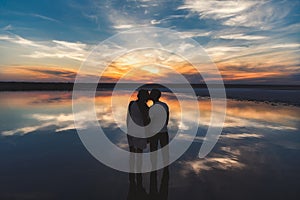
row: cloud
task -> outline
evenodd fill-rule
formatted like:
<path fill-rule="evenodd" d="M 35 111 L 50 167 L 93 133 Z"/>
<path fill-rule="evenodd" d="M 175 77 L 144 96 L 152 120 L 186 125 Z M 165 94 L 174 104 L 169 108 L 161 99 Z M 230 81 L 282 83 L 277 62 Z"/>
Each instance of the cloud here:
<path fill-rule="evenodd" d="M 134 24 L 121 24 L 123 23 L 119 24 L 113 25 L 113 28 L 118 29 L 129 29 L 135 27 Z"/>
<path fill-rule="evenodd" d="M 13 30 L 13 26 L 10 24 L 2 28 L 3 31 L 9 31 Z"/>
<path fill-rule="evenodd" d="M 87 46 L 86 44 L 79 42 L 73 43 L 75 42 L 60 41 L 56 40 L 52 40 L 52 42 L 53 42 L 67 48 L 75 50 L 79 50 L 79 51 L 86 48 Z"/>
<path fill-rule="evenodd" d="M 299 51 L 300 43 L 296 41 L 292 38 L 288 39 L 280 33 L 276 33 L 260 35 L 256 35 L 243 33 L 239 29 L 235 35 L 233 30 L 225 30 L 224 33 L 215 33 L 213 37 L 217 39 L 217 40 L 209 42 L 205 49 L 214 62 L 218 65 L 219 69 L 226 74 L 233 74 L 233 69 L 229 66 L 236 66 L 235 75 L 239 72 L 247 71 L 249 68 L 254 69 L 252 72 L 259 72 L 268 70 L 268 72 L 279 73 L 285 73 L 283 75 L 292 72 L 291 70 L 297 70 L 299 66 Z M 280 65 L 280 68 L 276 67 Z"/>
<path fill-rule="evenodd" d="M 288 43 L 284 44 L 275 44 L 269 47 L 273 49 L 279 48 L 290 49 L 298 49 L 298 51 L 300 47 L 300 43 Z"/>
<path fill-rule="evenodd" d="M 206 47 L 205 49 L 209 56 L 211 56 L 213 61 L 215 62 L 219 62 L 219 59 L 222 60 L 228 59 L 234 57 L 236 57 L 249 48 L 245 46 L 233 45 L 222 45 L 224 46 L 218 45 L 213 44 L 211 45 Z"/>
<path fill-rule="evenodd" d="M 35 82 L 39 81 L 44 82 L 60 82 L 65 81 L 70 82 L 74 81 L 77 74 L 76 75 L 76 70 L 60 66 L 46 65 L 27 66 L 21 65 L 23 66 L 17 65 L 14 65 L 10 66 L 2 66 L 1 68 L 0 79 L 3 81 L 31 81 Z"/>
<path fill-rule="evenodd" d="M 5 10 L 5 14 L 10 15 L 14 15 L 18 16 L 27 17 L 27 16 L 36 18 L 48 21 L 55 22 L 60 22 L 59 20 L 43 15 L 36 13 L 21 12 L 9 10 Z"/>
<path fill-rule="evenodd" d="M 156 20 L 154 19 L 149 22 L 153 25 L 155 25 L 163 23 L 167 21 L 173 20 L 174 19 L 183 18 L 186 16 L 184 15 L 170 15 L 170 16 L 163 18 L 159 20 Z"/>
<path fill-rule="evenodd" d="M 250 9 L 243 13 L 239 15 L 236 15 L 230 18 L 224 22 L 224 25 L 232 26 L 236 26 L 255 27 L 266 30 L 267 29 L 271 29 L 275 26 L 277 25 L 278 21 L 282 19 L 287 16 L 290 10 L 290 6 L 287 6 L 286 2 L 284 1 L 257 1 L 257 3 Z"/>
<path fill-rule="evenodd" d="M 239 40 L 259 40 L 268 38 L 265 36 L 252 35 L 240 34 L 239 34 L 233 34 L 229 35 L 223 35 L 219 36 L 219 38 L 224 39 Z"/>
<path fill-rule="evenodd" d="M 194 30 L 190 31 L 181 31 L 180 33 L 180 37 L 184 39 L 187 38 L 205 37 L 207 37 L 211 35 L 212 33 L 212 31 L 202 30 Z"/>
<path fill-rule="evenodd" d="M 186 16 L 186 20 L 197 22 L 213 24 L 212 26 L 197 30 L 194 32 L 185 31 L 184 38 L 194 38 L 203 43 L 205 49 L 211 58 L 217 65 L 226 79 L 234 78 L 235 77 L 246 82 L 251 82 L 255 83 L 261 79 L 265 83 L 272 79 L 271 83 L 274 83 L 274 77 L 282 76 L 279 82 L 282 83 L 283 77 L 286 77 L 286 82 L 297 84 L 294 80 L 287 78 L 293 73 L 298 72 L 299 64 L 299 41 L 295 36 L 299 31 L 299 23 L 294 22 L 295 17 L 292 10 L 296 2 L 276 1 L 251 1 L 247 0 L 243 1 L 223 1 L 217 0 L 211 1 L 197 0 L 199 1 L 189 0 L 185 0 L 183 4 L 178 7 L 178 10 L 185 10 L 189 12 Z M 252 73 L 242 73 L 250 68 L 243 69 L 243 66 L 251 66 Z M 242 68 L 230 69 L 233 63 L 236 66 L 240 66 Z M 281 70 L 275 67 L 281 65 Z M 198 17 L 198 21 L 194 19 Z"/>
<path fill-rule="evenodd" d="M 94 22 L 102 32 L 104 26 L 106 31 L 110 33 L 113 32 L 117 32 L 121 30 L 127 30 L 133 28 L 142 27 L 151 25 L 151 20 L 154 20 L 148 17 L 149 13 L 149 9 L 158 5 L 156 2 L 150 1 L 128 1 L 124 2 L 104 1 L 89 1 L 85 6 L 81 5 L 75 5 L 76 9 L 77 9 L 82 13 L 84 17 Z M 71 7 L 74 7 L 73 2 Z"/>
<path fill-rule="evenodd" d="M 31 16 L 45 20 L 55 22 L 59 22 L 59 21 L 53 18 L 48 17 L 43 15 L 37 14 L 33 14 L 35 13 L 29 15 L 31 15 Z"/>
<path fill-rule="evenodd" d="M 295 3 L 291 2 L 268 0 L 257 1 L 247 0 L 240 1 L 236 0 L 225 1 L 215 0 L 210 1 L 200 0 L 187 0 L 171 2 L 165 1 L 155 1 L 142 0 L 121 2 L 109 1 L 91 1 L 84 4 L 71 2 L 68 9 L 78 9 L 69 11 L 82 15 L 84 20 L 90 20 L 98 26 L 96 33 L 104 37 L 117 32 L 134 28 L 152 26 L 167 27 L 181 31 L 181 39 L 192 38 L 200 42 L 207 51 L 209 55 L 228 79 L 232 77 L 241 80 L 247 77 L 248 70 L 252 70 L 246 81 L 252 80 L 257 81 L 254 76 L 255 70 L 264 73 L 258 74 L 258 78 L 262 78 L 264 82 L 283 71 L 271 66 L 282 65 L 286 72 L 291 73 L 299 68 L 299 42 L 295 36 L 299 31 L 300 24 L 296 22 L 296 18 L 289 12 Z M 89 53 L 89 50 L 95 46 L 82 41 L 68 41 L 69 39 L 58 39 L 42 40 L 26 37 L 22 35 L 7 34 L 8 30 L 15 29 L 20 33 L 22 28 L 13 23 L 1 28 L 7 30 L 4 34 L 0 35 L 0 43 L 5 42 L 0 52 L 4 57 L 2 65 L 22 64 L 26 63 L 35 64 L 53 64 L 59 66 L 61 62 L 74 68 L 79 66 Z M 13 13 L 6 11 L 10 14 L 26 16 L 31 19 L 33 17 L 50 22 L 60 22 L 46 13 Z M 87 32 L 94 32 L 94 26 L 89 27 L 91 23 L 84 27 Z M 183 44 L 177 49 L 193 49 Z M 110 48 L 106 54 L 112 54 L 114 48 Z M 6 50 L 10 48 L 15 50 L 12 54 Z M 107 80 L 116 79 L 106 76 Z M 128 38 L 129 42 L 136 38 Z M 267 68 L 271 74 L 265 73 Z M 248 66 L 243 71 L 242 66 Z M 286 79 L 287 83 L 293 79 Z M 192 74 L 186 73 L 192 78 Z M 73 29 L 74 27 L 66 27 Z"/>
<path fill-rule="evenodd" d="M 261 29 L 270 29 L 280 20 L 287 16 L 291 8 L 287 5 L 285 1 L 253 1 L 248 0 L 238 1 L 234 0 L 226 1 L 214 0 L 210 1 L 200 0 L 185 0 L 183 5 L 178 7 L 179 10 L 188 10 L 192 13 L 199 15 L 200 19 L 211 19 L 219 21 L 222 25 L 232 26 L 255 27 Z"/>
<path fill-rule="evenodd" d="M 257 1 L 222 1 L 216 0 L 218 1 L 212 0 L 213 1 L 197 0 L 185 0 L 183 5 L 179 6 L 178 9 L 186 9 L 196 13 L 202 18 L 222 19 L 238 15 L 240 13 L 252 7 L 258 3 Z"/>
<path fill-rule="evenodd" d="M 141 27 L 148 26 L 151 24 L 150 20 L 141 19 L 137 19 L 135 18 L 131 15 L 121 13 L 118 11 L 112 8 L 111 8 L 109 12 L 108 18 L 109 20 L 112 24 L 112 28 L 117 29 L 128 29 Z"/>
<path fill-rule="evenodd" d="M 21 45 L 27 49 L 26 53 L 20 56 L 35 58 L 66 58 L 79 61 L 83 61 L 86 56 L 87 56 L 89 52 L 88 50 L 93 46 L 78 42 L 73 42 L 54 40 L 43 41 L 31 40 L 22 37 L 18 35 L 12 34 L 7 34 L 5 35 L 0 35 L 0 43 L 2 39 L 2 41 L 7 42 L 11 45 L 15 44 L 17 45 Z"/>
<path fill-rule="evenodd" d="M 17 44 L 25 46 L 37 47 L 41 47 L 41 45 L 36 42 L 26 39 L 18 35 L 12 34 L 8 34 L 10 35 L 0 35 L 0 41 L 2 40 L 8 42 Z"/>
<path fill-rule="evenodd" d="M 53 75 L 58 78 L 66 79 L 67 78 L 69 80 L 74 80 L 76 76 L 76 72 L 71 71 L 62 69 L 39 69 L 26 67 L 26 68 L 23 69 L 27 70 L 40 73 L 47 75 Z"/>

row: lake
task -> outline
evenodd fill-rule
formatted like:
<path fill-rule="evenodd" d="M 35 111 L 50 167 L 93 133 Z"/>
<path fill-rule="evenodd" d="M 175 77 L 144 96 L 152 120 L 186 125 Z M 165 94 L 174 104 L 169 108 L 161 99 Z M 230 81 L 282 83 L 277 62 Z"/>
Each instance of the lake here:
<path fill-rule="evenodd" d="M 201 159 L 197 156 L 207 129 L 211 113 L 211 104 L 209 98 L 199 95 L 198 102 L 201 114 L 197 136 L 188 150 L 176 161 L 169 166 L 167 170 L 160 170 L 154 173 L 157 179 L 153 184 L 153 173 L 146 173 L 142 175 L 143 185 L 130 185 L 128 173 L 116 171 L 104 165 L 94 158 L 85 148 L 78 136 L 74 126 L 72 108 L 72 92 L 39 91 L 41 92 L 0 92 L 0 199 L 154 199 L 292 199 L 299 198 L 300 172 L 300 107 L 291 103 L 280 103 L 276 101 L 252 101 L 255 97 L 243 99 L 237 98 L 227 100 L 227 114 L 222 134 L 212 152 L 205 158 Z M 126 126 L 124 118 L 128 105 L 116 104 L 115 116 L 111 115 L 111 91 L 98 91 L 95 100 L 97 117 L 109 139 L 120 148 L 128 149 L 126 135 L 118 128 Z M 164 93 L 162 99 L 170 106 L 170 118 L 169 129 L 170 139 L 174 137 L 180 125 L 180 108 L 177 99 L 170 93 Z M 83 108 L 81 128 L 88 126 L 88 121 Z M 125 101 L 129 100 L 126 95 L 119 93 L 117 99 Z M 287 95 L 279 91 L 267 91 L 269 96 L 272 92 L 279 96 Z M 80 103 L 86 99 L 75 99 Z M 294 102 L 300 101 L 293 97 Z"/>

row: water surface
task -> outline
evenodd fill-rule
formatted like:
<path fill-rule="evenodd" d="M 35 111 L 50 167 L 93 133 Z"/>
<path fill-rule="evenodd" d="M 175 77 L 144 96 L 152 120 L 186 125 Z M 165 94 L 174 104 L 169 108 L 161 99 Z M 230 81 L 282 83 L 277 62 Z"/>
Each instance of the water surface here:
<path fill-rule="evenodd" d="M 299 113 L 300 107 L 273 102 L 243 101 L 229 99 L 227 103 L 227 116 L 222 135 L 211 153 L 204 159 L 196 158 L 206 132 L 209 121 L 211 109 L 210 98 L 199 97 L 199 104 L 201 116 L 197 137 L 187 152 L 178 160 L 169 167 L 169 176 L 164 175 L 163 170 L 158 171 L 157 192 L 149 191 L 153 185 L 150 180 L 151 173 L 143 174 L 143 182 L 138 194 L 151 199 L 268 199 L 295 199 L 299 196 L 300 172 L 300 137 L 299 133 L 300 123 Z M 128 174 L 111 169 L 105 166 L 92 157 L 82 144 L 75 130 L 73 121 L 71 92 L 0 92 L 0 199 L 128 199 L 137 194 L 134 187 L 129 185 Z M 111 115 L 111 91 L 98 91 L 95 102 L 98 118 L 110 140 L 123 149 L 128 149 L 126 137 L 119 128 L 125 125 L 124 121 L 127 105 L 120 105 L 116 107 L 115 116 Z M 180 108 L 176 98 L 168 93 L 164 93 L 163 100 L 169 104 L 171 113 L 169 131 L 172 139 L 181 125 L 188 128 L 188 124 L 180 124 Z M 87 115 L 83 108 L 81 129 L 89 125 Z M 118 99 L 129 98 L 120 93 Z M 181 139 L 187 140 L 192 139 L 187 136 Z M 80 103 L 85 99 L 76 99 Z M 189 98 L 184 102 L 188 105 Z"/>

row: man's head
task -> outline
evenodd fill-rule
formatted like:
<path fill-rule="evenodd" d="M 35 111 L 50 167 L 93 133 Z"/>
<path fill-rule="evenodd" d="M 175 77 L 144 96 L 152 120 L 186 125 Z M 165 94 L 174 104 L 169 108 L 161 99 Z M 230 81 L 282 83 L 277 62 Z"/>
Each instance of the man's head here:
<path fill-rule="evenodd" d="M 144 101 L 150 100 L 149 99 L 149 94 L 147 90 L 142 89 L 140 90 L 139 91 L 137 95 L 138 99 Z"/>
<path fill-rule="evenodd" d="M 161 94 L 160 90 L 156 89 L 152 89 L 150 95 L 150 99 L 154 101 L 158 101 L 161 96 Z"/>

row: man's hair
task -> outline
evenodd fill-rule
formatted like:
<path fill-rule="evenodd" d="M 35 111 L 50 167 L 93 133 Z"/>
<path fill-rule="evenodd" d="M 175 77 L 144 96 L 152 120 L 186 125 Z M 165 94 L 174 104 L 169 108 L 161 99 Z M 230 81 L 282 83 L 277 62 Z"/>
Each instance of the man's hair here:
<path fill-rule="evenodd" d="M 150 98 L 153 100 L 158 100 L 161 96 L 161 91 L 157 89 L 152 89 L 150 94 Z"/>
<path fill-rule="evenodd" d="M 139 90 L 137 95 L 138 99 L 143 100 L 148 100 L 149 98 L 149 94 L 147 90 L 142 89 L 140 90 Z"/>

